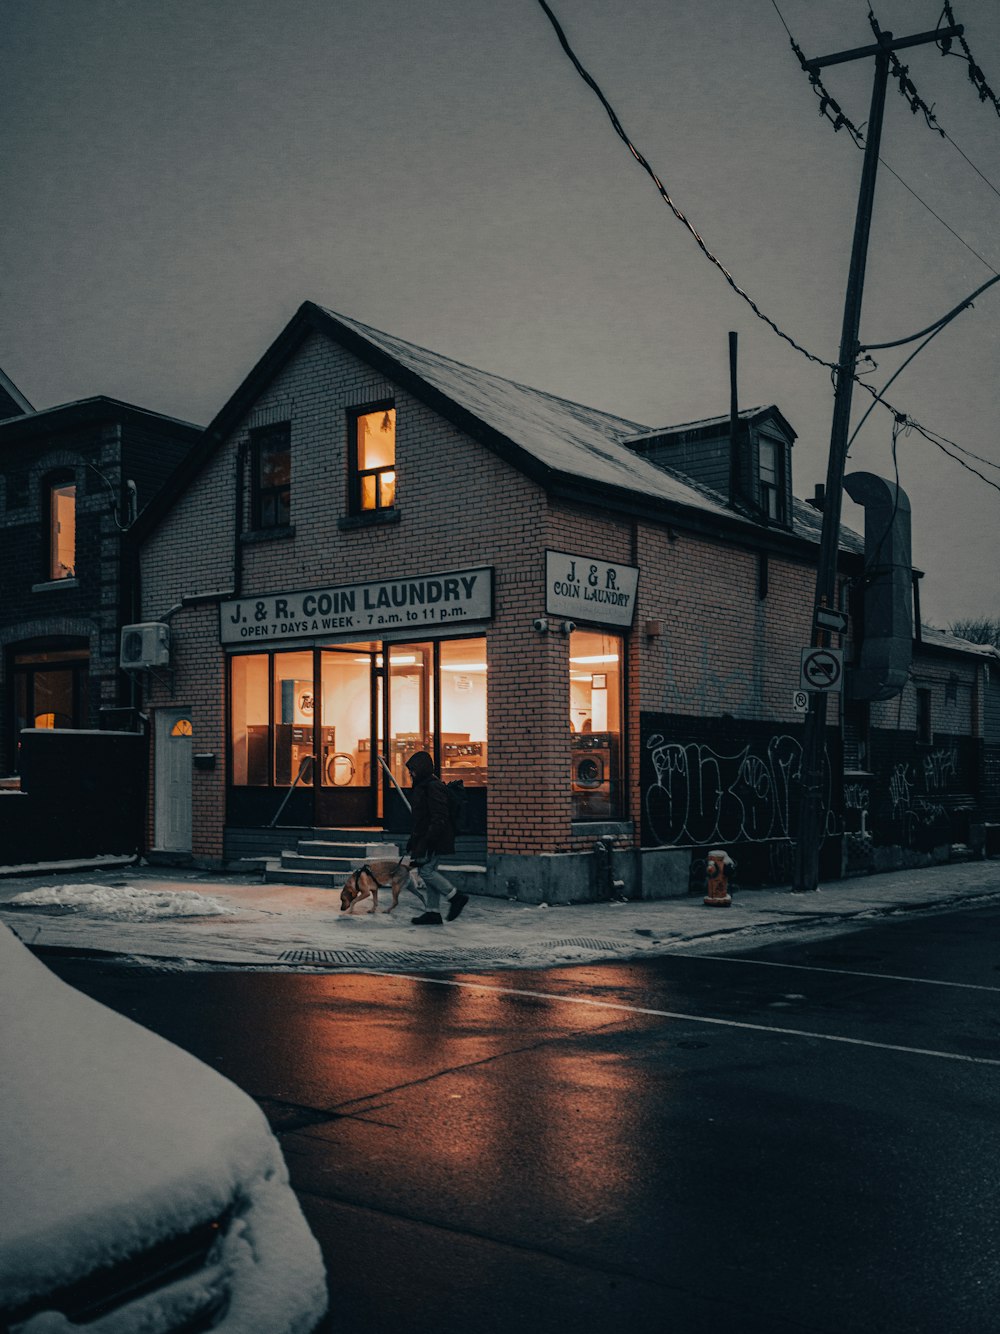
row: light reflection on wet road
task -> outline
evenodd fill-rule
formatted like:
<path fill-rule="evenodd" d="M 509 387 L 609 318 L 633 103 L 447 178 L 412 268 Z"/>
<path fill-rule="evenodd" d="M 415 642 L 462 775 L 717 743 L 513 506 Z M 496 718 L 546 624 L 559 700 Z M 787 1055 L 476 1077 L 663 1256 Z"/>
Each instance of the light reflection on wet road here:
<path fill-rule="evenodd" d="M 1000 1213 L 995 1206 L 1000 1180 L 1000 950 L 995 948 L 1000 912 L 989 910 L 894 922 L 822 942 L 782 944 L 721 958 L 688 953 L 637 963 L 435 979 L 394 976 L 236 973 L 148 974 L 62 961 L 57 972 L 200 1056 L 255 1095 L 279 1132 L 300 1198 L 327 1254 L 333 1296 L 331 1329 L 460 1332 L 719 1331 L 994 1331 L 1000 1302 Z"/>

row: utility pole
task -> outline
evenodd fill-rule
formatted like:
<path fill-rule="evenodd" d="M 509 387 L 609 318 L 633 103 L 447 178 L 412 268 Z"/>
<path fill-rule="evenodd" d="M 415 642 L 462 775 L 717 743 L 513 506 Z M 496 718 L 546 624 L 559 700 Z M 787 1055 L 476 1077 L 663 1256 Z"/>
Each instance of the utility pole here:
<path fill-rule="evenodd" d="M 960 24 L 895 40 L 890 32 L 879 33 L 877 44 L 830 55 L 805 63 L 809 73 L 833 65 L 875 56 L 875 73 L 844 311 L 838 367 L 835 373 L 835 396 L 817 573 L 814 616 L 824 608 L 836 609 L 836 582 L 843 489 L 855 368 L 860 349 L 858 339 L 866 264 L 886 91 L 891 52 L 963 34 Z M 825 817 L 822 786 L 827 714 L 827 691 L 811 690 L 809 710 L 804 719 L 800 814 L 792 889 L 796 892 L 815 891 L 819 876 L 819 851 Z M 814 623 L 813 648 L 826 648 L 830 632 Z"/>

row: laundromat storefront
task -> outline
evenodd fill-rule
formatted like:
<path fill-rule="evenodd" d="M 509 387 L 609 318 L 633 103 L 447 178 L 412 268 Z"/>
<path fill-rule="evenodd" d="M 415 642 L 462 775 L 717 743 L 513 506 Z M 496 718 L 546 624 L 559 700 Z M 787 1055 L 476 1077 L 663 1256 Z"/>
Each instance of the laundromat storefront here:
<path fill-rule="evenodd" d="M 417 749 L 430 751 L 445 781 L 460 778 L 466 789 L 466 828 L 471 832 L 485 831 L 488 769 L 486 638 L 482 632 L 493 611 L 492 569 L 480 568 L 414 578 L 283 593 L 223 603 L 220 610 L 221 639 L 228 650 L 228 708 L 227 823 L 238 828 L 268 827 L 280 812 L 280 824 L 319 827 L 406 826 L 397 786 L 406 787 L 405 759 Z"/>

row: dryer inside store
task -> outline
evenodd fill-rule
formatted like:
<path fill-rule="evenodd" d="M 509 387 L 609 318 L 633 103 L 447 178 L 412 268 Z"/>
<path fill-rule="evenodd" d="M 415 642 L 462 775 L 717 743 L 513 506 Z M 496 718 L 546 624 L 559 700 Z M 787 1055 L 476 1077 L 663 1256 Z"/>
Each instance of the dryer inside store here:
<path fill-rule="evenodd" d="M 591 795 L 594 799 L 594 805 L 610 803 L 611 784 L 615 774 L 615 748 L 618 740 L 612 733 L 575 734 L 572 740 L 571 763 L 572 767 L 571 780 L 573 793 Z"/>

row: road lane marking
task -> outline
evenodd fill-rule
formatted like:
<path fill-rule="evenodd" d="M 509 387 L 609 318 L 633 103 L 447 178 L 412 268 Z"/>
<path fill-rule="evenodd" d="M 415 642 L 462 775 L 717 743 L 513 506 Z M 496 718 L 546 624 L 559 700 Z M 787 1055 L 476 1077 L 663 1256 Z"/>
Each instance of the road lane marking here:
<path fill-rule="evenodd" d="M 768 967 L 792 969 L 829 974 L 853 976 L 956 988 L 992 992 L 1000 992 L 1000 986 L 992 986 L 984 984 L 972 984 L 943 980 L 913 977 L 848 969 L 828 968 L 789 963 L 704 954 L 692 954 L 690 957 L 715 961 L 740 963 Z"/>
<path fill-rule="evenodd" d="M 522 997 L 658 1017 L 769 1034 L 813 1039 L 823 1041 L 989 1066 L 1000 1066 L 1000 1059 L 972 1056 L 958 1053 L 878 1042 L 845 1036 L 752 1023 L 600 1000 L 588 997 L 570 996 L 518 988 L 510 988 L 481 983 L 364 969 L 363 974 L 425 984 L 484 991 L 498 994 Z"/>

